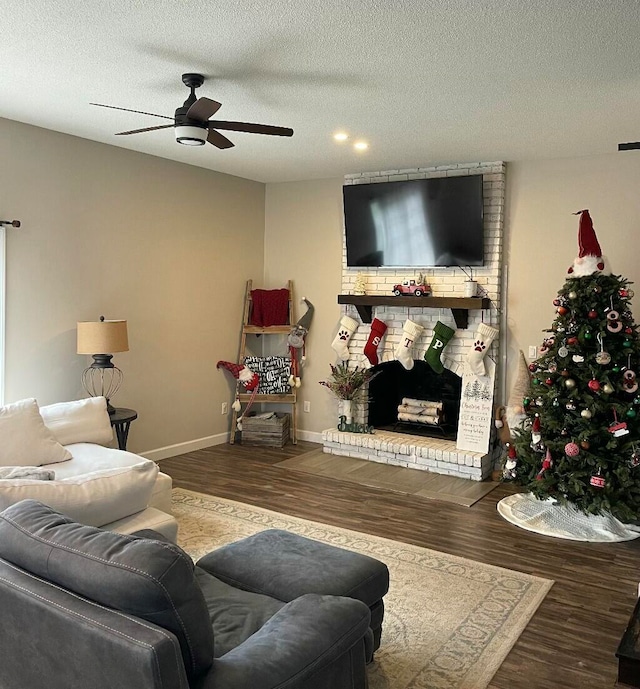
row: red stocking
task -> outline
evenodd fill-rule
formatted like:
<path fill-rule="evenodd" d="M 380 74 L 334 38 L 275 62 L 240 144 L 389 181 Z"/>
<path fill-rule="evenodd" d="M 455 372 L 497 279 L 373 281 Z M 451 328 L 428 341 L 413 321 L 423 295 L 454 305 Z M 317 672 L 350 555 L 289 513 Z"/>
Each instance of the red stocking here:
<path fill-rule="evenodd" d="M 378 363 L 377 349 L 387 329 L 387 325 L 376 317 L 371 324 L 371 331 L 367 342 L 364 348 L 364 353 L 372 366 L 376 366 Z"/>

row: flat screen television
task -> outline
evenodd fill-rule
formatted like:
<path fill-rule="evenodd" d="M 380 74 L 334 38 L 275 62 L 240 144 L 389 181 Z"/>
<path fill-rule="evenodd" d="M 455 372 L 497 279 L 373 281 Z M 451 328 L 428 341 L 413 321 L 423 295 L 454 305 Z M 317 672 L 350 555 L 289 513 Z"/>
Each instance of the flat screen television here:
<path fill-rule="evenodd" d="M 484 263 L 483 204 L 482 175 L 463 176 L 351 185 L 343 186 L 344 213 L 347 255 L 347 266 L 352 267 L 417 267 L 478 266 Z"/>

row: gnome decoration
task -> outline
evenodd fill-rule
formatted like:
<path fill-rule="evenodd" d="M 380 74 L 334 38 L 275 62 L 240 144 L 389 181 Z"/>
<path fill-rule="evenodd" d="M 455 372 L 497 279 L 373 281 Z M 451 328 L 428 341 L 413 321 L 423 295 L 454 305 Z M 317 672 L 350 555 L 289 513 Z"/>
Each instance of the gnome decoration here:
<path fill-rule="evenodd" d="M 314 312 L 314 305 L 305 297 L 301 298 L 307 307 L 307 311 L 298 321 L 293 327 L 287 338 L 287 342 L 291 359 L 291 374 L 289 378 L 289 386 L 299 388 L 301 384 L 301 369 L 306 359 L 305 345 L 306 337 L 309 331 Z"/>
<path fill-rule="evenodd" d="M 541 428 L 541 424 L 540 419 L 538 414 L 536 414 L 531 429 L 531 440 L 530 447 L 536 452 L 544 452 L 545 447 L 542 441 Z"/>
<path fill-rule="evenodd" d="M 518 361 L 517 377 L 510 394 L 505 412 L 505 422 L 511 433 L 517 428 L 521 427 L 526 417 L 524 400 L 528 398 L 531 393 L 531 377 L 529 369 L 527 365 L 524 353 L 520 350 Z"/>
<path fill-rule="evenodd" d="M 611 273 L 606 264 L 606 259 L 603 255 L 593 227 L 593 223 L 588 210 L 582 210 L 574 214 L 580 216 L 578 235 L 579 253 L 577 257 L 567 271 L 572 277 L 584 277 L 592 275 L 598 271 L 607 276 Z"/>
<path fill-rule="evenodd" d="M 251 392 L 252 395 L 243 414 L 237 417 L 237 430 L 242 430 L 242 418 L 249 410 L 254 400 L 258 390 L 259 382 L 259 376 L 244 365 L 221 360 L 217 362 L 216 368 L 224 368 L 231 372 L 238 382 L 236 385 L 236 397 L 231 407 L 238 413 L 241 409 L 241 404 L 239 398 L 239 388 L 241 384 L 247 392 Z"/>

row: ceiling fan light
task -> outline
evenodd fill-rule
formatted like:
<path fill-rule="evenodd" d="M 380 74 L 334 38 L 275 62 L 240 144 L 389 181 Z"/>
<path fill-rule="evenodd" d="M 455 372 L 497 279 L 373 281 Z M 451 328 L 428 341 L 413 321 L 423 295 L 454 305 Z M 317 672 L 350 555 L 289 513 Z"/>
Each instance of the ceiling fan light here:
<path fill-rule="evenodd" d="M 194 146 L 200 146 L 205 144 L 207 139 L 208 131 L 206 128 L 191 126 L 175 126 L 175 132 L 176 140 L 179 144 Z"/>

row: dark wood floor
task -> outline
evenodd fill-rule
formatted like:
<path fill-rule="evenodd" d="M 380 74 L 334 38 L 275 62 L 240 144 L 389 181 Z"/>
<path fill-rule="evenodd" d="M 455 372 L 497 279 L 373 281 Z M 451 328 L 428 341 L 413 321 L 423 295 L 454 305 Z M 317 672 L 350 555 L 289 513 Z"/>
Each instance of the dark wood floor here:
<path fill-rule="evenodd" d="M 640 541 L 615 544 L 587 544 L 534 535 L 507 523 L 496 512 L 496 502 L 514 490 L 509 485 L 502 485 L 471 507 L 426 500 L 287 470 L 273 465 L 283 459 L 318 448 L 314 443 L 300 442 L 280 450 L 275 449 L 222 445 L 161 461 L 161 470 L 171 475 L 176 486 L 256 505 L 264 508 L 438 550 L 479 561 L 553 579 L 556 583 L 494 678 L 490 689 L 603 689 L 615 686 L 617 662 L 614 654 L 635 603 L 640 575 Z"/>

